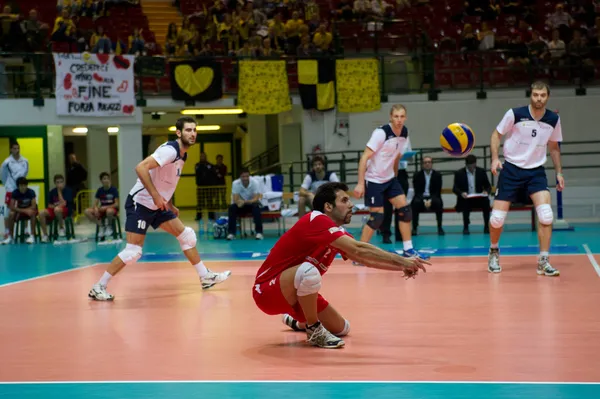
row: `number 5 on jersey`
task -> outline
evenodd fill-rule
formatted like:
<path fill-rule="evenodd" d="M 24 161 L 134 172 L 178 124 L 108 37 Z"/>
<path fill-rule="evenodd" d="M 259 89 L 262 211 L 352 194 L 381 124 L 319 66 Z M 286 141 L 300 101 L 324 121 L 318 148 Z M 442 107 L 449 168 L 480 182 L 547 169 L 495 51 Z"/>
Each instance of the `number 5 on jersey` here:
<path fill-rule="evenodd" d="M 532 137 L 536 137 L 537 135 L 537 131 L 536 129 L 532 129 Z"/>

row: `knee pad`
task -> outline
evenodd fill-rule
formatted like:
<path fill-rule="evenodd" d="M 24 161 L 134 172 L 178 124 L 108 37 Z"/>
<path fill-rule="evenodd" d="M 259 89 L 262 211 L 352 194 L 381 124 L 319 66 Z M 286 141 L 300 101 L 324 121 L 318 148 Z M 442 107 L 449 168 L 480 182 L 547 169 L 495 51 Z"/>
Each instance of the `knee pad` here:
<path fill-rule="evenodd" d="M 347 319 L 346 321 L 345 319 L 345 325 L 342 331 L 338 333 L 335 334 L 336 336 L 341 337 L 345 336 L 349 333 L 350 329 L 350 324 Z"/>
<path fill-rule="evenodd" d="M 494 228 L 500 228 L 503 226 L 507 213 L 506 211 L 494 210 L 492 210 L 490 218 L 490 225 Z"/>
<path fill-rule="evenodd" d="M 382 213 L 377 213 L 371 212 L 369 220 L 367 224 L 370 228 L 377 231 L 382 224 L 384 219 L 384 214 Z"/>
<path fill-rule="evenodd" d="M 179 242 L 182 250 L 185 251 L 196 247 L 197 239 L 196 235 L 193 229 L 189 227 L 185 227 L 184 231 L 176 238 Z"/>
<path fill-rule="evenodd" d="M 394 210 L 398 219 L 399 220 L 403 222 L 408 222 L 412 221 L 412 208 L 409 204 L 405 206 Z"/>
<path fill-rule="evenodd" d="M 322 278 L 317 268 L 313 265 L 307 262 L 304 262 L 299 266 L 295 275 L 294 285 L 297 290 L 297 296 L 306 296 L 318 293 L 321 287 Z"/>
<path fill-rule="evenodd" d="M 544 225 L 551 225 L 553 221 L 553 211 L 550 205 L 548 204 L 543 204 L 536 207 L 536 210 L 538 217 L 539 222 Z"/>
<path fill-rule="evenodd" d="M 142 254 L 142 247 L 135 245 L 131 244 L 127 244 L 125 248 L 118 254 L 119 258 L 127 265 L 133 264 L 137 262 L 141 258 Z"/>

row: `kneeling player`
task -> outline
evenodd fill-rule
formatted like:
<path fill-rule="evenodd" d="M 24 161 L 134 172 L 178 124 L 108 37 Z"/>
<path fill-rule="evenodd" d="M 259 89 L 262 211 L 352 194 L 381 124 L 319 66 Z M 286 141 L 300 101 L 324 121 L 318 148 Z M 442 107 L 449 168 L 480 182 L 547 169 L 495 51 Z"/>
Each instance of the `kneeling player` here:
<path fill-rule="evenodd" d="M 296 331 L 306 331 L 309 344 L 324 348 L 338 348 L 344 346 L 344 341 L 339 337 L 348 334 L 350 327 L 348 321 L 335 310 L 319 293 L 323 276 L 338 252 L 345 258 L 360 262 L 365 266 L 396 271 L 403 271 L 406 277 L 415 277 L 420 269 L 425 271 L 424 264 L 431 264 L 419 258 L 407 258 L 383 250 L 365 242 L 357 241 L 345 231 L 342 225 L 349 223 L 351 218 L 353 205 L 347 193 L 348 187 L 342 183 L 326 183 L 318 189 L 313 201 L 314 210 L 300 219 L 275 245 L 257 273 L 253 289 L 253 297 L 257 306 L 268 315 L 282 314 L 284 322 Z"/>

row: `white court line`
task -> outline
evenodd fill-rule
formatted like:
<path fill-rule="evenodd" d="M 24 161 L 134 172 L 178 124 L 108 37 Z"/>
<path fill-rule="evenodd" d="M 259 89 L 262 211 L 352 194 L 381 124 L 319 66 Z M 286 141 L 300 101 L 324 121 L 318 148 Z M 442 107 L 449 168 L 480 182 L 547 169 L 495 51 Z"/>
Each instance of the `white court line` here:
<path fill-rule="evenodd" d="M 596 260 L 595 259 L 594 255 L 587 244 L 582 244 L 583 247 L 590 262 L 594 268 L 599 277 L 600 275 L 600 266 Z"/>
<path fill-rule="evenodd" d="M 78 267 L 61 271 L 43 275 L 30 278 L 13 282 L 2 284 L 0 284 L 0 288 L 1 288 L 13 285 L 30 281 L 38 280 L 39 279 L 57 275 L 69 272 L 90 268 L 101 264 L 99 263 L 94 263 L 94 264 Z"/>
<path fill-rule="evenodd" d="M 150 380 L 148 381 L 25 381 L 21 382 L 17 381 L 0 382 L 0 385 L 5 385 L 28 384 L 34 385 L 69 384 L 163 384 L 167 383 L 174 384 L 201 384 L 205 383 L 214 384 L 264 384 L 283 383 L 287 384 L 291 383 L 308 384 L 407 384 L 494 384 L 535 385 L 600 385 L 600 382 L 561 382 L 553 381 L 549 382 L 535 381 L 413 381 L 353 381 L 331 380 Z"/>

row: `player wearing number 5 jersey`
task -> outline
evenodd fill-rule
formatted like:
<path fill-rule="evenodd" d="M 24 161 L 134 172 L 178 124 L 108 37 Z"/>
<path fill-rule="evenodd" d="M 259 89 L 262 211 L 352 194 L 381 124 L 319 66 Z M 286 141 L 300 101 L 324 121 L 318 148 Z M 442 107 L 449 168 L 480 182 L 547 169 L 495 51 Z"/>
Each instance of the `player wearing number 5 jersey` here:
<path fill-rule="evenodd" d="M 176 237 L 184 254 L 197 271 L 200 278 L 202 288 L 206 289 L 224 281 L 230 276 L 230 271 L 216 273 L 208 270 L 200 258 L 196 245 L 197 241 L 195 231 L 184 225 L 178 217 L 179 211 L 172 203 L 172 197 L 174 193 L 187 157 L 187 151 L 196 141 L 196 123 L 193 118 L 183 117 L 176 122 L 177 140 L 164 143 L 151 155 L 138 164 L 136 168 L 138 179 L 128 196 L 125 203 L 126 217 L 125 225 L 127 245 L 113 260 L 99 281 L 91 289 L 88 296 L 96 300 L 107 301 L 113 300 L 114 296 L 106 292 L 107 282 L 126 265 L 134 264 L 140 259 L 147 229 L 151 226 L 155 229 L 160 228 Z"/>
<path fill-rule="evenodd" d="M 540 253 L 537 265 L 537 274 L 547 276 L 558 276 L 559 272 L 549 264 L 549 251 L 552 231 L 553 213 L 550 194 L 544 165 L 547 159 L 546 153 L 548 148 L 556 171 L 557 190 L 562 191 L 564 184 L 561 165 L 559 144 L 562 140 L 561 121 L 557 113 L 545 109 L 550 93 L 549 86 L 542 82 L 534 82 L 531 87 L 530 106 L 509 109 L 491 137 L 492 173 L 496 175 L 501 170 L 498 180 L 496 194 L 490 219 L 490 248 L 488 262 L 488 272 L 501 273 L 498 244 L 504 222 L 510 206 L 522 193 L 531 196 L 538 218 L 538 234 Z M 505 137 L 503 152 L 505 161 L 502 166 L 498 155 L 501 136 Z"/>

